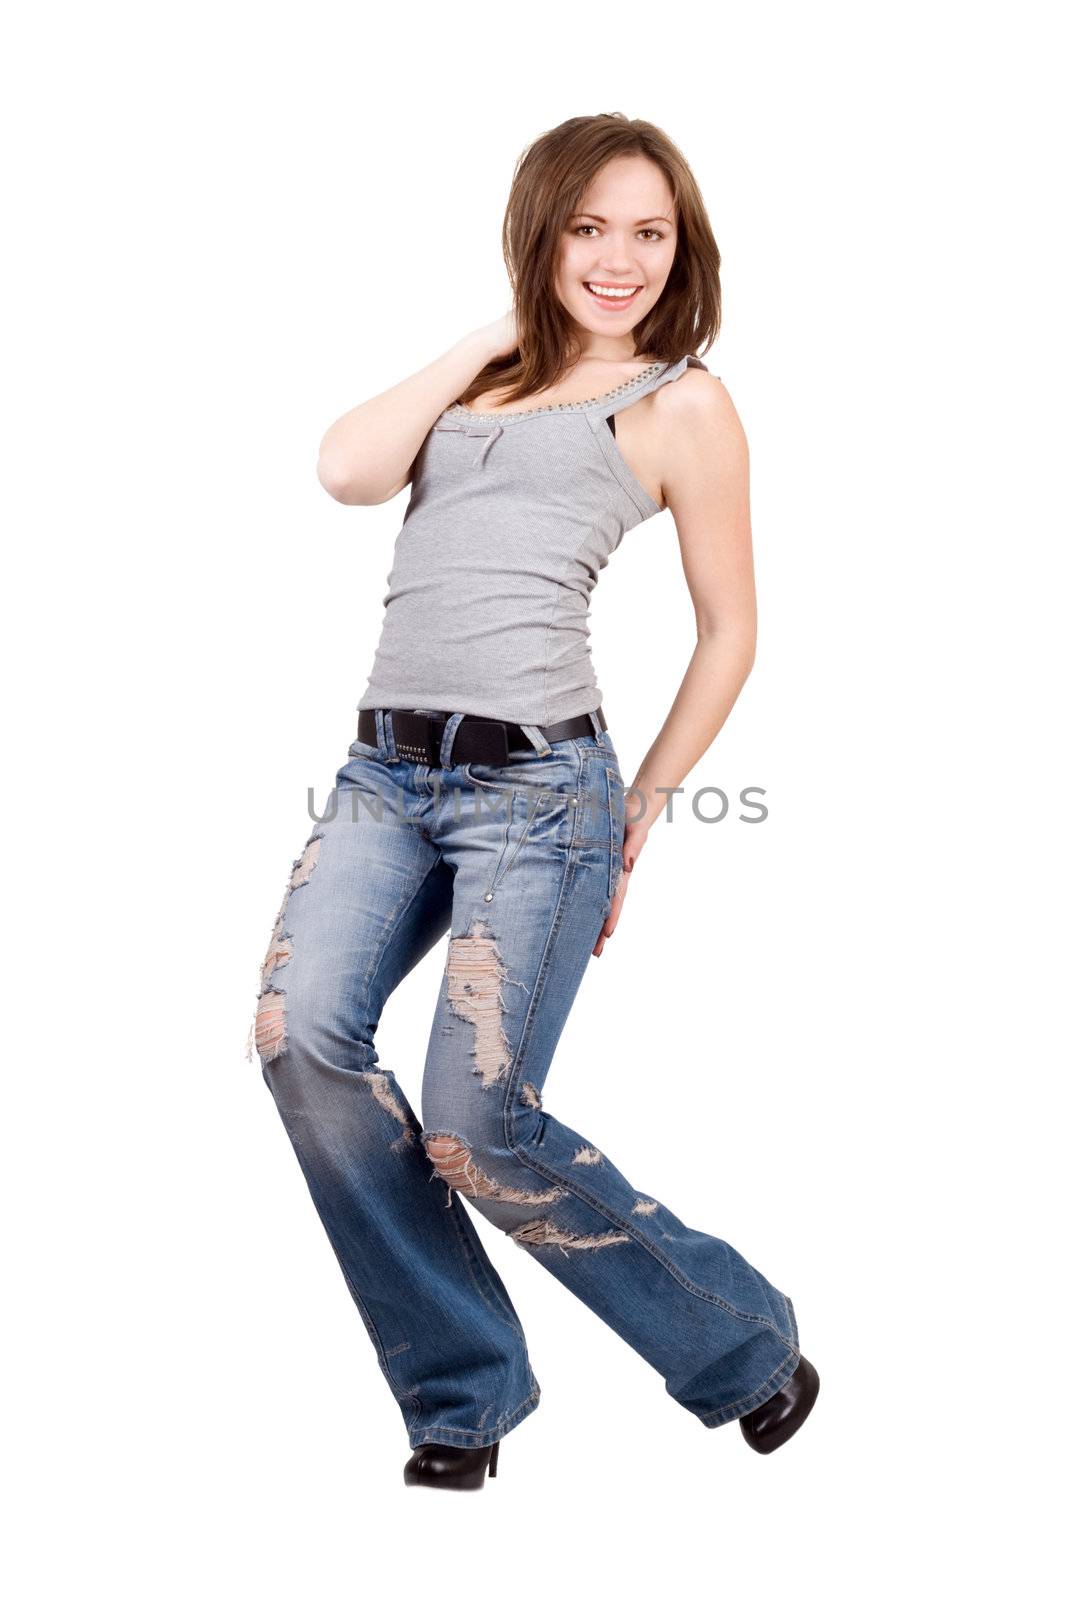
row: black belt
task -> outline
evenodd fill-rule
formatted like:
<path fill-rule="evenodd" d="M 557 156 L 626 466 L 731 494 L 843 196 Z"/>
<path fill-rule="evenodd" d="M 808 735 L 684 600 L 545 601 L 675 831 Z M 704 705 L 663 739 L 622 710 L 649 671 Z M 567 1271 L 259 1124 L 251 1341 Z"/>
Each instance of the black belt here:
<path fill-rule="evenodd" d="M 533 743 L 516 723 L 465 715 L 456 730 L 451 755 L 454 764 L 473 762 L 501 765 L 509 761 L 513 751 L 535 749 Z M 420 711 L 392 709 L 390 713 L 398 757 L 432 766 L 439 765 L 441 733 L 451 713 L 440 711 Z M 590 714 L 583 714 L 547 725 L 536 725 L 549 743 L 596 733 L 597 729 Z M 358 711 L 357 736 L 363 742 L 377 746 L 378 740 L 374 708 L 363 708 Z M 597 707 L 601 729 L 607 729 L 602 707 Z"/>

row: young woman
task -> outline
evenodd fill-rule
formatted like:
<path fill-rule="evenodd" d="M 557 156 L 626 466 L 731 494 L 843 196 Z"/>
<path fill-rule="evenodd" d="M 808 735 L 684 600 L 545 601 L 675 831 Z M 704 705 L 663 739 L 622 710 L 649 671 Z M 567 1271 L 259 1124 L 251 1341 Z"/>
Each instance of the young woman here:
<path fill-rule="evenodd" d="M 395 551 L 381 636 L 333 803 L 295 863 L 261 972 L 254 1031 L 262 1069 L 410 1437 L 406 1482 L 468 1489 L 495 1472 L 498 1441 L 539 1403 L 518 1315 L 464 1208 L 471 1204 L 589 1306 L 664 1376 L 669 1394 L 710 1428 L 738 1418 L 747 1443 L 766 1454 L 794 1434 L 814 1404 L 819 1377 L 800 1351 L 792 1302 L 724 1241 L 686 1226 L 659 1198 L 634 1187 L 593 1141 L 563 1125 L 543 1105 L 545 1076 L 586 966 L 618 926 L 629 879 L 654 820 L 721 728 L 752 665 L 755 631 L 745 435 L 725 388 L 689 350 L 719 331 L 719 254 L 695 181 L 676 147 L 652 124 L 604 114 L 567 120 L 524 152 L 509 199 L 504 234 L 514 310 L 331 425 L 321 444 L 319 480 L 343 505 L 378 505 L 412 485 Z M 627 791 L 590 660 L 586 610 L 598 573 L 626 532 L 669 506 L 697 619 L 697 645 L 670 712 Z M 373 1042 L 383 1006 L 397 984 L 447 934 L 447 956 L 425 1063 L 421 1124 Z"/>

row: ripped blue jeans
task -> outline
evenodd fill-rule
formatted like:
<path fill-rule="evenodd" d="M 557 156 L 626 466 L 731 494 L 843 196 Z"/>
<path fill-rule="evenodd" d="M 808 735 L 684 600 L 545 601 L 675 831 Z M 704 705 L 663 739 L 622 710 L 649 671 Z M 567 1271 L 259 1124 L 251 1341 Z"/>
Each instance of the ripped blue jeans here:
<path fill-rule="evenodd" d="M 657 1197 L 635 1187 L 596 1144 L 559 1122 L 544 1106 L 545 1076 L 618 882 L 624 822 L 624 787 L 612 739 L 603 731 L 524 751 L 502 766 L 451 763 L 449 736 L 433 769 L 397 756 L 389 712 L 377 711 L 378 745 L 354 742 L 326 809 L 292 870 L 261 972 L 254 1035 L 263 1073 L 413 1446 L 429 1441 L 473 1448 L 498 1440 L 538 1404 L 539 1391 L 516 1310 L 471 1221 L 469 1205 L 545 1267 L 664 1376 L 668 1394 L 710 1428 L 757 1408 L 786 1382 L 800 1361 L 793 1304 L 728 1243 L 687 1226 Z M 383 1005 L 408 972 L 447 934 L 447 953 L 425 1060 L 420 1121 L 373 1043 Z M 655 1014 L 644 1018 L 648 1038 L 656 1036 Z M 695 1135 L 691 1159 L 703 1158 Z"/>

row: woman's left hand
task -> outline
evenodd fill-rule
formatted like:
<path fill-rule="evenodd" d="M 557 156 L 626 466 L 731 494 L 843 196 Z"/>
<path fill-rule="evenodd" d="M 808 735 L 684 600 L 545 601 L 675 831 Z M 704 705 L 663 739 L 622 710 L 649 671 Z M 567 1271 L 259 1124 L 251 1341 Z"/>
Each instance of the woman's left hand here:
<path fill-rule="evenodd" d="M 602 954 L 607 939 L 611 937 L 618 923 L 628 887 L 630 874 L 647 838 L 647 827 L 639 823 L 628 823 L 625 830 L 622 849 L 623 861 L 618 883 L 609 914 L 603 925 L 591 954 L 598 957 Z"/>

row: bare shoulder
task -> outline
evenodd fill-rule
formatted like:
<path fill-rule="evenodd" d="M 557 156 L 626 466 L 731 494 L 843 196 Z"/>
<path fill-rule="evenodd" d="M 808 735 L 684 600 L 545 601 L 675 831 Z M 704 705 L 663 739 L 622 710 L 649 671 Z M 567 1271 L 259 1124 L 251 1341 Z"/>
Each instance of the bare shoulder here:
<path fill-rule="evenodd" d="M 747 470 L 748 447 L 744 429 L 730 393 L 720 377 L 698 367 L 690 367 L 681 377 L 658 390 L 653 397 L 656 404 L 654 426 L 663 495 L 668 505 L 685 494 L 687 489 L 698 490 L 706 488 L 709 475 L 717 476 Z"/>
<path fill-rule="evenodd" d="M 742 423 L 728 389 L 719 376 L 692 366 L 678 379 L 662 387 L 653 397 L 657 403 L 654 427 L 662 500 L 677 517 L 680 511 L 690 515 L 724 493 L 743 492 L 748 476 L 748 445 Z"/>
<path fill-rule="evenodd" d="M 723 380 L 709 371 L 693 366 L 673 382 L 663 385 L 653 396 L 657 413 L 670 427 L 705 435 L 708 429 L 741 429 L 741 423 L 731 396 Z"/>

